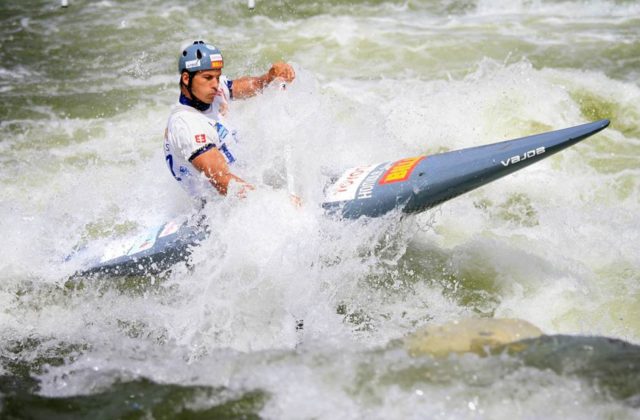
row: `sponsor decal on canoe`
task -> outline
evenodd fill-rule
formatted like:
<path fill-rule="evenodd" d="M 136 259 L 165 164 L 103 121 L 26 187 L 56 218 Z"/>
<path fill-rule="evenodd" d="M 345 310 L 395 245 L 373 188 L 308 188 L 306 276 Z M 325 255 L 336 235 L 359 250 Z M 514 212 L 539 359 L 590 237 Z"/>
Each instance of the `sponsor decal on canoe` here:
<path fill-rule="evenodd" d="M 358 189 L 365 179 L 380 166 L 379 164 L 377 165 L 361 166 L 349 169 L 343 173 L 340 177 L 330 188 L 327 193 L 326 201 L 331 202 L 346 201 L 355 199 Z"/>
<path fill-rule="evenodd" d="M 126 256 L 134 244 L 135 238 L 127 238 L 129 239 L 118 241 L 112 242 L 106 247 L 102 256 L 100 259 L 100 264 L 120 257 Z"/>
<path fill-rule="evenodd" d="M 144 234 L 136 238 L 136 242 L 134 246 L 130 249 L 127 255 L 131 255 L 142 252 L 151 248 L 152 248 L 156 241 L 157 236 L 162 226 L 151 229 Z"/>
<path fill-rule="evenodd" d="M 379 166 L 368 174 L 360 186 L 357 193 L 356 198 L 359 199 L 368 199 L 372 197 L 374 189 L 376 182 L 385 171 L 388 166 L 388 163 L 379 165 Z"/>
<path fill-rule="evenodd" d="M 545 153 L 546 151 L 545 147 L 539 147 L 534 150 L 530 150 L 526 152 L 521 155 L 512 156 L 505 160 L 501 160 L 502 165 L 506 167 L 510 165 L 510 164 L 514 164 L 532 157 Z"/>
<path fill-rule="evenodd" d="M 168 222 L 162 227 L 153 228 L 142 235 L 118 241 L 111 242 L 105 249 L 100 259 L 100 263 L 102 263 L 119 258 L 130 255 L 150 249 L 156 242 L 156 235 L 161 228 L 163 229 L 157 237 L 158 239 L 177 232 L 182 225 L 183 218 L 178 217 Z"/>
<path fill-rule="evenodd" d="M 176 233 L 179 229 L 181 225 L 181 218 L 177 218 L 172 220 L 165 224 L 162 230 L 158 236 L 158 238 L 160 238 Z"/>
<path fill-rule="evenodd" d="M 391 166 L 380 180 L 378 184 L 382 185 L 397 182 L 401 182 L 407 180 L 410 176 L 413 170 L 418 163 L 426 157 L 424 156 L 420 156 L 416 157 L 403 159 L 393 163 Z"/>
<path fill-rule="evenodd" d="M 204 143 L 206 142 L 206 138 L 205 134 L 196 134 L 195 137 L 195 142 L 198 143 Z"/>

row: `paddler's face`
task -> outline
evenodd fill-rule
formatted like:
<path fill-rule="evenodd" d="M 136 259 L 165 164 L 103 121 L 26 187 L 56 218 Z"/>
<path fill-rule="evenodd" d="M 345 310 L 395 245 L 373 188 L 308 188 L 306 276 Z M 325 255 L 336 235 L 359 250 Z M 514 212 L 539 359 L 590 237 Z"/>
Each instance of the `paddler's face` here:
<path fill-rule="evenodd" d="M 192 82 L 192 93 L 201 101 L 208 104 L 212 103 L 218 93 L 219 83 L 219 79 L 221 75 L 221 69 L 214 69 L 210 70 L 205 70 L 197 72 L 194 76 Z M 183 83 L 188 83 L 188 75 L 183 72 Z"/>

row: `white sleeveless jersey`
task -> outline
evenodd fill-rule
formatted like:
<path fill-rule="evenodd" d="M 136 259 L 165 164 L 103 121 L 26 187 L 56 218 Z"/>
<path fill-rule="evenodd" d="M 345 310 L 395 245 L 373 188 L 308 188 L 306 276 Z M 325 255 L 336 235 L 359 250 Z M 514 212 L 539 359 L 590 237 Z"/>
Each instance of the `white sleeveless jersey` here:
<path fill-rule="evenodd" d="M 223 125 L 220 113 L 222 101 L 226 102 L 226 98 L 217 97 L 210 108 L 202 112 L 190 106 L 179 103 L 174 106 L 169 117 L 164 142 L 164 150 L 166 162 L 173 176 L 188 193 L 194 197 L 210 197 L 215 190 L 204 174 L 194 167 L 191 161 L 201 154 L 215 147 L 221 152 L 228 164 L 233 164 L 236 159 L 228 144 L 234 142 L 232 133 Z M 222 83 L 223 89 L 226 88 L 226 83 Z"/>

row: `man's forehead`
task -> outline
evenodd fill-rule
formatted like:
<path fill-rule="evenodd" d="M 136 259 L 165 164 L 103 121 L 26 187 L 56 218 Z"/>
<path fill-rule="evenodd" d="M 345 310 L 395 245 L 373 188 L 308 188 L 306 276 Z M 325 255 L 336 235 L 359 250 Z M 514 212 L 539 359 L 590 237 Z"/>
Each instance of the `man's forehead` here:
<path fill-rule="evenodd" d="M 221 75 L 222 71 L 221 69 L 211 69 L 209 70 L 202 70 L 197 72 L 197 74 L 205 76 L 204 75 L 218 76 Z"/>

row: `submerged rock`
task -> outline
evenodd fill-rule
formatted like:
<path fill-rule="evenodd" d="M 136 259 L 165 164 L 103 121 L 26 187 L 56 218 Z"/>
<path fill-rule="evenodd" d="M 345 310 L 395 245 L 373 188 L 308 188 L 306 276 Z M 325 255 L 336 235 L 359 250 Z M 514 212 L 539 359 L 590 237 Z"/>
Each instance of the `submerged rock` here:
<path fill-rule="evenodd" d="M 465 353 L 470 352 L 482 355 L 487 355 L 493 350 L 501 347 L 506 344 L 542 336 L 542 331 L 527 321 L 516 319 L 467 319 L 439 325 L 431 325 L 417 331 L 405 340 L 405 345 L 410 355 L 415 356 L 426 354 L 438 357 L 446 356 L 452 353 Z"/>
<path fill-rule="evenodd" d="M 413 358 L 426 355 L 438 358 L 443 358 L 453 354 L 474 353 L 482 357 L 487 357 L 506 354 L 518 360 L 521 365 L 543 370 L 550 370 L 561 376 L 581 378 L 613 398 L 624 401 L 629 406 L 640 408 L 640 346 L 622 340 L 599 336 L 561 335 L 544 335 L 541 330 L 528 322 L 516 319 L 468 319 L 439 325 L 428 326 L 416 332 L 404 340 L 404 347 Z"/>

